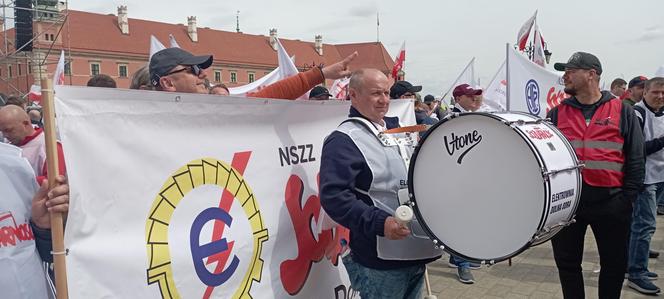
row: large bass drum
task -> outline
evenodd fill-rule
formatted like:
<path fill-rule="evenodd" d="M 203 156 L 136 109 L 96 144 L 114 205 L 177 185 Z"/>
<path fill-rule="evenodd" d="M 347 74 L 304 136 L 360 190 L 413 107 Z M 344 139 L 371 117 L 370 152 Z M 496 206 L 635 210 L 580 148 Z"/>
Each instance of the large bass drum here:
<path fill-rule="evenodd" d="M 423 136 L 410 162 L 409 173 L 409 188 L 410 204 L 429 238 L 447 252 L 467 260 L 491 264 L 513 257 L 529 247 L 545 242 L 566 225 L 572 222 L 579 200 L 581 184 L 580 166 L 573 149 L 567 140 L 555 127 L 536 117 L 523 113 L 469 113 L 453 115 L 436 124 Z"/>

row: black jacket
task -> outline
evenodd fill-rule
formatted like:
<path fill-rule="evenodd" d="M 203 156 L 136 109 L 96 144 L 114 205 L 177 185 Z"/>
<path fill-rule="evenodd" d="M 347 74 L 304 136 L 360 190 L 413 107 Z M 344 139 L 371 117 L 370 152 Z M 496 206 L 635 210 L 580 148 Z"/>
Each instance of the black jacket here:
<path fill-rule="evenodd" d="M 644 140 L 641 128 L 633 108 L 628 105 L 622 104 L 620 128 L 620 132 L 624 139 L 623 150 L 625 158 L 623 169 L 624 176 L 622 188 L 614 188 L 596 187 L 588 185 L 584 183 L 582 191 L 582 201 L 592 202 L 616 196 L 622 192 L 622 198 L 634 201 L 642 187 L 644 179 L 645 173 Z M 567 105 L 580 110 L 586 119 L 592 118 L 597 108 L 606 103 L 614 97 L 609 91 L 602 91 L 602 96 L 599 102 L 592 105 L 587 105 L 581 104 L 575 97 L 567 98 L 560 105 Z M 554 125 L 558 126 L 558 107 L 554 107 L 547 115 Z"/>

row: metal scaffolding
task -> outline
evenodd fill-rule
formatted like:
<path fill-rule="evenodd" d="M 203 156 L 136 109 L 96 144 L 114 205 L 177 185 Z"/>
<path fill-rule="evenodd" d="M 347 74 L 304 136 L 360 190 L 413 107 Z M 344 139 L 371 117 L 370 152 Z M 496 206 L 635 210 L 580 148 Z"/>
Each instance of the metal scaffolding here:
<path fill-rule="evenodd" d="M 6 93 L 24 96 L 30 91 L 30 79 L 32 75 L 34 84 L 39 85 L 40 79 L 46 76 L 47 65 L 58 63 L 59 53 L 52 54 L 55 43 L 63 34 L 67 34 L 66 44 L 61 45 L 68 52 L 70 62 L 71 58 L 69 32 L 69 27 L 65 26 L 68 16 L 68 0 L 32 0 L 33 6 L 30 10 L 33 15 L 33 34 L 30 42 L 33 42 L 33 50 L 28 52 L 16 48 L 14 36 L 9 36 L 8 32 L 15 21 L 14 12 L 17 8 L 14 0 L 2 0 L 0 21 L 2 21 L 2 40 L 3 44 L 0 48 L 0 81 L 7 85 Z M 54 31 L 58 32 L 51 38 L 44 38 L 45 33 Z M 36 22 L 47 26 L 35 26 Z M 17 66 L 15 74 L 11 66 Z M 48 44 L 44 45 L 43 40 L 49 40 Z M 21 65 L 26 66 L 23 71 Z"/>

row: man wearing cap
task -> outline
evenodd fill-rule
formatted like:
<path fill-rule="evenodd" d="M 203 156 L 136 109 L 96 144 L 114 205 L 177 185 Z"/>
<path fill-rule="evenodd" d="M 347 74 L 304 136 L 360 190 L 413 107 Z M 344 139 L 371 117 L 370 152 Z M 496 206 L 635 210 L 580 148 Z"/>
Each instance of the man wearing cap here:
<path fill-rule="evenodd" d="M 152 57 L 149 65 L 151 82 L 157 90 L 175 92 L 208 94 L 208 90 L 205 81 L 207 75 L 205 70 L 213 64 L 213 57 L 209 55 L 196 56 L 180 48 L 168 48 L 157 52 Z M 305 93 L 316 85 L 323 83 L 325 79 L 336 79 L 350 75 L 348 64 L 359 54 L 355 52 L 341 61 L 325 67 L 315 67 L 305 72 L 283 79 L 256 92 L 247 94 L 251 97 L 272 98 L 283 99 L 296 99 Z"/>
<path fill-rule="evenodd" d="M 391 86 L 390 91 L 390 99 L 416 99 L 416 93 L 422 91 L 422 86 L 413 86 L 410 82 L 406 81 L 397 81 Z"/>
<path fill-rule="evenodd" d="M 633 106 L 642 100 L 644 92 L 644 84 L 648 79 L 644 76 L 637 76 L 630 80 L 628 85 L 628 89 L 626 97 L 624 97 L 623 102 L 626 104 Z"/>
<path fill-rule="evenodd" d="M 644 187 L 633 206 L 633 215 L 629 247 L 628 274 L 628 286 L 644 294 L 656 294 L 660 292 L 660 288 L 653 284 L 650 280 L 656 279 L 659 275 L 648 270 L 648 260 L 650 253 L 651 239 L 656 229 L 656 223 L 657 205 L 659 200 L 664 200 L 664 149 L 664 110 L 664 77 L 655 77 L 645 83 L 645 91 L 643 100 L 633 105 L 645 139 L 645 154 L 646 154 Z"/>
<path fill-rule="evenodd" d="M 320 85 L 315 87 L 310 91 L 309 96 L 309 100 L 328 100 L 333 96 L 329 93 L 328 89 L 323 86 L 320 86 Z"/>
<path fill-rule="evenodd" d="M 555 63 L 554 68 L 559 71 L 564 71 L 563 79 L 566 93 L 571 96 L 548 112 L 547 116 L 560 130 L 570 142 L 579 160 L 585 165 L 581 172 L 583 180 L 579 203 L 576 213 L 576 222 L 562 229 L 552 240 L 553 253 L 559 273 L 564 298 L 585 298 L 584 286 L 581 266 L 584 248 L 584 239 L 588 225 L 593 230 L 600 256 L 599 298 L 619 298 L 627 267 L 628 241 L 632 212 L 632 204 L 640 191 L 644 178 L 644 160 L 643 137 L 637 118 L 632 107 L 623 103 L 607 91 L 600 91 L 599 84 L 602 68 L 599 59 L 593 55 L 582 51 L 573 54 L 567 63 Z"/>
<path fill-rule="evenodd" d="M 320 178 L 320 202 L 325 211 L 332 219 L 350 230 L 350 253 L 343 258 L 352 287 L 363 298 L 420 298 L 425 270 L 425 264 L 439 258 L 443 251 L 431 247 L 431 242 L 424 239 L 415 238 L 408 227 L 400 223 L 392 216 L 399 204 L 398 191 L 407 188 L 408 173 L 405 160 L 410 154 L 409 150 L 394 143 L 384 143 L 377 136 L 384 130 L 399 127 L 399 118 L 385 116 L 389 108 L 389 80 L 381 71 L 374 69 L 361 69 L 353 73 L 348 86 L 351 103 L 349 118 L 325 139 L 321 155 Z M 419 230 L 419 223 L 412 222 L 410 227 Z"/>
<path fill-rule="evenodd" d="M 462 84 L 455 87 L 453 91 L 453 95 L 455 103 L 453 109 L 452 107 L 452 112 L 456 112 L 460 113 L 465 112 L 474 112 L 478 110 L 482 105 L 482 89 L 473 89 L 470 85 L 466 84 Z"/>

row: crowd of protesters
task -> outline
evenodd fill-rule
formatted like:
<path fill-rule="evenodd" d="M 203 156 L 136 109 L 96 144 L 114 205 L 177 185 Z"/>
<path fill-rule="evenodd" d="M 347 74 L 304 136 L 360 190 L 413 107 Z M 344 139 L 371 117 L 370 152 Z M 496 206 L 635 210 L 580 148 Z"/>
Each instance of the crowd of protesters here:
<path fill-rule="evenodd" d="M 664 78 L 637 76 L 629 81 L 619 78 L 612 81 L 609 91 L 600 91 L 599 84 L 602 68 L 598 58 L 591 54 L 578 51 L 565 63 L 558 63 L 555 68 L 564 72 L 565 91 L 570 97 L 549 113 L 548 117 L 571 141 L 580 140 L 577 150 L 580 159 L 592 162 L 592 152 L 605 150 L 605 156 L 620 167 L 613 169 L 588 169 L 584 174 L 583 190 L 576 223 L 564 229 L 551 240 L 565 298 L 578 298 L 584 296 L 581 262 L 583 251 L 583 239 L 588 225 L 593 229 L 599 246 L 601 270 L 599 282 L 599 297 L 604 298 L 619 298 L 624 278 L 628 278 L 628 286 L 644 294 L 657 294 L 661 290 L 653 282 L 659 275 L 648 270 L 648 258 L 657 258 L 659 253 L 650 249 L 650 241 L 656 228 L 656 215 L 664 214 L 664 95 Z M 381 259 L 380 245 L 374 240 L 383 237 L 392 241 L 406 239 L 409 232 L 374 204 L 375 197 L 342 186 L 364 185 L 369 190 L 374 182 L 361 176 L 365 171 L 369 176 L 379 175 L 369 162 L 354 156 L 339 156 L 339 147 L 351 152 L 367 147 L 367 151 L 377 145 L 349 133 L 354 130 L 362 130 L 363 124 L 341 126 L 325 143 L 321 165 L 321 200 L 328 213 L 338 215 L 337 222 L 351 227 L 351 239 L 355 241 L 353 254 L 344 260 L 354 285 L 367 275 L 375 278 L 375 283 L 353 286 L 366 292 L 379 292 L 377 286 L 389 287 L 394 280 L 384 280 L 383 271 L 418 266 L 402 277 L 414 278 L 416 283 L 405 286 L 412 289 L 402 296 L 418 295 L 421 288 L 422 266 L 441 255 L 423 255 L 413 262 L 392 262 Z M 364 118 L 378 130 L 399 126 L 398 120 L 384 116 L 391 99 L 413 99 L 416 124 L 433 125 L 452 115 L 484 111 L 482 88 L 461 83 L 453 88 L 451 99 L 438 98 L 432 95 L 421 96 L 422 87 L 403 80 L 392 81 L 379 71 L 367 69 L 350 71 L 348 65 L 358 54 L 354 53 L 341 61 L 325 67 L 317 67 L 249 93 L 246 97 L 297 99 L 305 93 L 310 100 L 325 100 L 334 99 L 323 82 L 351 76 L 346 100 L 351 100 L 350 117 Z M 131 77 L 131 89 L 210 94 L 228 96 L 231 90 L 223 84 L 210 85 L 205 69 L 212 65 L 213 57 L 209 55 L 197 56 L 179 48 L 169 48 L 158 52 Z M 0 141 L 20 148 L 34 170 L 35 182 L 42 182 L 46 176 L 42 112 L 40 107 L 20 97 L 0 95 Z M 32 203 L 19 212 L 25 214 L 36 237 L 43 239 L 49 228 L 46 210 L 66 212 L 68 208 L 68 190 L 65 167 L 62 162 L 57 186 L 49 191 L 44 184 L 29 197 L 15 190 L 17 200 Z M 480 268 L 478 264 L 450 255 L 449 266 L 457 268 L 458 280 L 469 285 L 475 282 L 470 269 Z M 31 258 L 50 261 L 50 243 L 35 239 L 34 246 L 24 250 L 35 252 Z M 93 87 L 117 88 L 117 83 L 109 76 L 101 74 L 91 78 L 87 85 Z M 366 218 L 367 226 L 355 227 L 358 218 L 346 219 L 351 215 L 337 209 L 352 209 L 360 205 L 365 212 L 357 214 L 360 219 Z M 367 167 L 352 173 L 339 172 L 340 166 L 351 163 L 354 159 Z M 608 148 L 583 148 L 596 140 Z M 609 119 L 608 125 L 600 128 L 598 118 Z M 7 255 L 0 251 L 0 259 L 15 258 L 16 254 Z M 339 197 L 344 197 L 347 206 L 340 206 Z M 17 290 L 15 294 L 32 294 L 25 290 Z M 592 130 L 594 138 L 581 134 Z"/>

